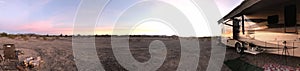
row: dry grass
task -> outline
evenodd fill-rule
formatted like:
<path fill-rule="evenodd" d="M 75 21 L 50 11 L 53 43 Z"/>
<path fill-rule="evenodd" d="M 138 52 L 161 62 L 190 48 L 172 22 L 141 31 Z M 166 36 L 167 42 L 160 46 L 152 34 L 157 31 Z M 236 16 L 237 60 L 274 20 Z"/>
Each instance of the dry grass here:
<path fill-rule="evenodd" d="M 7 37 L 11 39 L 14 39 L 18 36 L 14 35 L 8 35 Z"/>

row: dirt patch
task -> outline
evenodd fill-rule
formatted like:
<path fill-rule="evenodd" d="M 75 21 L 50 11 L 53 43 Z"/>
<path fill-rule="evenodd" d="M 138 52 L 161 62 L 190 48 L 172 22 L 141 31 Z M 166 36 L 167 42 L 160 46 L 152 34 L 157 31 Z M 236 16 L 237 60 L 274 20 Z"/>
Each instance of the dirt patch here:
<path fill-rule="evenodd" d="M 9 39 L 11 38 L 0 37 L 0 45 L 6 44 L 8 43 L 15 44 L 17 49 L 24 50 L 25 54 L 23 57 L 32 56 L 40 56 L 44 59 L 45 63 L 40 71 L 77 71 L 76 65 L 74 59 L 72 47 L 72 37 L 60 37 L 60 39 L 50 40 L 52 41 L 32 38 L 25 41 L 26 40 Z M 131 52 L 133 56 L 137 61 L 142 62 L 148 61 L 151 57 L 150 58 L 149 48 L 148 48 L 152 40 L 161 40 L 166 45 L 167 49 L 167 56 L 164 62 L 158 71 L 172 71 L 176 70 L 179 64 L 181 50 L 180 43 L 179 39 L 169 38 L 147 37 L 131 37 L 129 43 Z M 117 61 L 113 54 L 110 41 L 110 37 L 96 37 L 96 47 L 100 61 L 105 69 L 105 70 L 110 71 L 126 71 L 126 69 L 121 66 Z M 260 67 L 267 63 L 271 63 L 282 64 L 283 60 L 280 55 L 268 54 L 263 54 L 255 55 L 245 54 L 243 60 L 253 65 Z M 207 68 L 211 53 L 211 38 L 187 38 L 190 39 L 195 39 L 199 40 L 200 48 L 200 57 L 198 65 L 198 71 L 205 71 Z M 240 55 L 235 52 L 233 48 L 226 48 L 226 55 L 225 60 L 228 60 L 240 57 Z M 300 63 L 300 58 L 294 57 L 288 57 L 287 65 L 295 67 Z M 231 71 L 227 66 L 223 65 L 222 71 Z M 221 46 L 223 45 L 217 44 Z"/>

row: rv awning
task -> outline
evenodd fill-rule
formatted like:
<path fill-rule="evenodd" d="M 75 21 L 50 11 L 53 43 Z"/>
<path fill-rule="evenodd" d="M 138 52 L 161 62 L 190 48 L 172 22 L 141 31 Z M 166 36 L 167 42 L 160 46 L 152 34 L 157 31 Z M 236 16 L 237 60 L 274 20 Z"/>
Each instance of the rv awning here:
<path fill-rule="evenodd" d="M 248 15 L 260 12 L 267 12 L 265 13 L 272 12 L 277 12 L 282 9 L 284 9 L 283 7 L 286 5 L 298 3 L 297 4 L 300 2 L 297 0 L 244 0 L 240 5 L 235 8 L 229 13 L 225 16 L 219 20 L 218 21 L 219 23 L 223 23 L 226 20 L 231 18 L 236 17 L 243 15 Z"/>

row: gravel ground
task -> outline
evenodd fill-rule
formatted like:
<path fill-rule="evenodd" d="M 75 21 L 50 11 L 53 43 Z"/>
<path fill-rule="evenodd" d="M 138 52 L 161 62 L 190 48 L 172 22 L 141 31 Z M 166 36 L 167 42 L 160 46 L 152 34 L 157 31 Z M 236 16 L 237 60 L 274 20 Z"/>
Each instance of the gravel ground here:
<path fill-rule="evenodd" d="M 24 56 L 41 56 L 45 62 L 39 70 L 42 71 L 77 71 L 74 59 L 72 48 L 72 40 L 70 37 L 50 38 L 47 40 L 32 38 L 28 40 L 24 40 L 16 38 L 17 39 L 11 39 L 4 37 L 0 37 L 0 45 L 8 43 L 12 43 L 16 45 L 17 49 L 23 49 L 31 52 L 25 52 Z M 151 56 L 148 50 L 149 44 L 154 40 L 160 40 L 164 42 L 167 48 L 167 56 L 162 66 L 157 71 L 172 71 L 176 70 L 179 64 L 180 58 L 180 42 L 178 39 L 172 38 L 137 37 L 133 38 L 130 38 L 130 50 L 133 56 L 137 61 L 141 62 L 145 62 L 149 60 Z M 106 37 L 96 37 L 96 47 L 100 61 L 105 69 L 105 70 L 110 71 L 126 71 L 116 60 L 116 59 L 113 55 L 112 49 L 111 47 L 110 38 Z M 284 62 L 285 58 L 283 56 L 271 54 L 266 54 L 261 54 L 255 55 L 247 54 L 243 55 L 243 60 L 257 66 L 261 67 L 267 63 L 286 64 Z M 198 71 L 206 71 L 210 57 L 211 51 L 211 42 L 210 38 L 200 38 L 199 41 L 201 51 L 198 66 Z M 226 48 L 226 55 L 225 60 L 233 59 L 241 56 L 236 53 L 233 48 L 229 48 L 223 47 Z M 294 57 L 287 57 L 287 66 L 297 67 L 297 64 L 300 64 L 300 58 Z M 230 71 L 230 69 L 223 64 L 222 71 Z M 191 39 L 197 39 L 195 38 L 188 38 Z M 218 45 L 222 46 L 221 44 Z"/>
<path fill-rule="evenodd" d="M 240 58 L 244 61 L 249 63 L 253 65 L 255 65 L 259 67 L 263 67 L 266 64 L 276 64 L 289 66 L 293 67 L 297 67 L 299 68 L 300 61 L 300 57 L 285 56 L 274 54 L 263 53 L 256 55 L 249 54 L 245 54 L 241 56 L 242 55 L 238 54 L 234 52 L 236 50 L 233 48 L 227 48 L 226 53 L 227 51 L 225 60 L 227 60 L 234 59 L 240 57 L 240 56 L 242 57 Z"/>

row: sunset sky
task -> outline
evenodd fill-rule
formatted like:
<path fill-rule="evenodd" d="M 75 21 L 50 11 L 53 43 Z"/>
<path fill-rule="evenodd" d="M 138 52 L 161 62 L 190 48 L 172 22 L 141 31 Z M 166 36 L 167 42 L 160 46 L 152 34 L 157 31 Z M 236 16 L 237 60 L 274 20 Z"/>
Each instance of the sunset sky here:
<path fill-rule="evenodd" d="M 17 33 L 27 33 L 50 34 L 72 34 L 73 30 L 72 32 L 74 22 L 73 22 L 76 15 L 77 8 L 80 4 L 80 0 L 0 0 L 0 32 Z M 129 6 L 139 0 L 111 0 L 103 11 L 102 20 L 98 20 L 103 24 L 97 24 L 95 31 L 96 34 L 110 34 L 113 26 L 114 20 L 116 20 L 123 10 L 124 10 Z M 161 25 L 160 22 L 147 22 L 138 26 L 131 34 L 137 34 L 160 35 L 170 35 L 174 34 L 170 28 L 165 25 Z M 226 14 L 243 1 L 241 0 L 215 0 L 216 4 L 217 4 L 222 15 Z M 193 11 L 194 9 L 190 3 L 186 2 L 188 0 L 166 0 L 166 2 L 169 2 L 180 9 L 186 9 L 182 11 Z M 202 24 L 199 24 L 193 28 L 197 30 L 208 30 L 203 27 L 196 27 Z M 196 36 L 208 36 L 211 34 L 204 33 L 200 33 Z M 186 12 L 185 14 L 188 16 L 196 15 L 192 12 Z M 126 30 L 128 29 L 124 29 L 128 23 L 124 23 L 125 26 L 116 29 Z M 149 9 L 150 12 L 153 9 Z M 201 31 L 195 31 L 198 32 L 203 32 Z M 193 17 L 196 18 L 198 17 Z"/>

